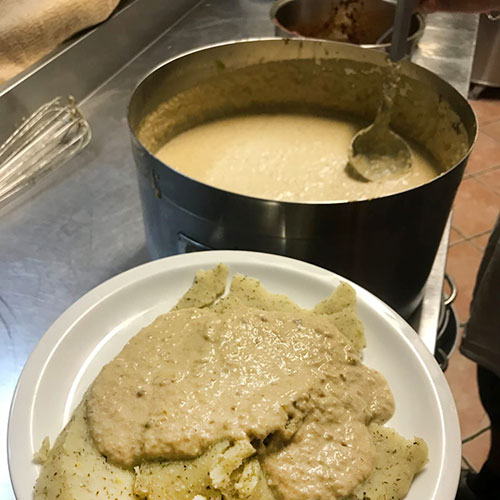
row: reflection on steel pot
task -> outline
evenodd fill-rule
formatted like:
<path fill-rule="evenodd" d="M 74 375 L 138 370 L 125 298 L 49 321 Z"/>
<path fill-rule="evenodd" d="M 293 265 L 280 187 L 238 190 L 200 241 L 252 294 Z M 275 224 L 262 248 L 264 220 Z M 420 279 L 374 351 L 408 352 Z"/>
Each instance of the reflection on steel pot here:
<path fill-rule="evenodd" d="M 367 48 L 374 48 L 388 50 L 391 42 L 390 29 L 393 24 L 395 13 L 395 5 L 385 0 L 277 0 L 271 8 L 271 17 L 276 27 L 276 35 L 285 37 L 298 36 L 322 39 L 355 44 Z M 420 13 L 415 13 L 412 18 L 408 40 L 407 53 L 414 51 L 423 33 L 425 25 L 424 17 Z"/>
<path fill-rule="evenodd" d="M 234 42 L 200 49 L 167 62 L 150 73 L 137 87 L 131 99 L 128 116 L 138 176 L 149 250 L 153 258 L 200 249 L 243 249 L 282 254 L 311 262 L 344 275 L 375 293 L 407 317 L 416 307 L 432 265 L 467 158 L 476 135 L 476 121 L 468 102 L 449 85 L 430 72 L 408 62 L 403 65 L 400 91 L 396 99 L 391 125 L 397 132 L 426 148 L 445 172 L 428 183 L 400 193 L 368 200 L 347 202 L 283 202 L 250 197 L 218 189 L 185 176 L 157 159 L 154 154 L 166 141 L 198 124 L 221 117 L 257 111 L 301 112 L 326 116 L 342 113 L 372 121 L 377 108 L 386 59 L 383 53 L 345 44 L 297 39 L 271 39 Z"/>

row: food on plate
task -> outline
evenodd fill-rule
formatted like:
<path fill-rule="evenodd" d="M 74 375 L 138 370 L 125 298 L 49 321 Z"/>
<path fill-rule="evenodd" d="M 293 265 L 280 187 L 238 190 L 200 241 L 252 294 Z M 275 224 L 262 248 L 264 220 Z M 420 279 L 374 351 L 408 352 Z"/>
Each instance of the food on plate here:
<path fill-rule="evenodd" d="M 347 169 L 349 148 L 354 135 L 368 124 L 352 119 L 288 113 L 240 115 L 212 121 L 193 127 L 172 138 L 155 153 L 158 158 L 171 167 L 194 179 L 221 189 L 249 196 L 284 201 L 302 202 L 369 199 L 395 193 L 427 183 L 440 174 L 438 164 L 421 148 L 411 142 L 412 168 L 406 175 L 387 176 L 375 182 L 367 182 L 355 176 Z"/>
<path fill-rule="evenodd" d="M 44 463 L 34 491 L 35 500 L 49 499 L 72 500 L 134 498 L 152 500 L 326 500 L 399 499 L 405 497 L 415 476 L 427 462 L 427 446 L 421 438 L 406 439 L 384 425 L 394 411 L 394 398 L 382 374 L 362 364 L 362 350 L 365 345 L 364 327 L 357 316 L 355 290 L 345 282 L 312 310 L 302 309 L 286 296 L 269 292 L 255 279 L 236 274 L 225 296 L 228 267 L 220 265 L 212 270 L 197 272 L 193 285 L 170 312 L 161 316 L 133 337 L 118 355 L 103 368 L 50 451 L 46 442 L 37 457 Z"/>

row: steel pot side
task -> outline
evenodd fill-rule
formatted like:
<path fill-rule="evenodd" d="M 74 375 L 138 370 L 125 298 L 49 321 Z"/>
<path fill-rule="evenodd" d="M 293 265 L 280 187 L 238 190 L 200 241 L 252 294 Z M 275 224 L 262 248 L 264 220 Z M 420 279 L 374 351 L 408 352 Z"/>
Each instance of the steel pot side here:
<path fill-rule="evenodd" d="M 477 133 L 476 119 L 467 101 L 454 89 L 435 75 L 415 65 L 407 64 L 404 70 L 410 80 L 420 81 L 434 90 L 437 96 L 431 104 L 448 103 L 459 118 L 466 133 L 467 144 L 459 160 L 443 174 L 427 184 L 401 193 L 371 200 L 348 202 L 292 203 L 254 198 L 224 191 L 191 179 L 159 161 L 153 153 L 166 137 L 191 126 L 194 120 L 204 121 L 213 117 L 205 108 L 197 118 L 193 110 L 182 108 L 182 98 L 172 110 L 172 124 L 156 133 L 156 129 L 143 136 L 144 120 L 156 113 L 163 103 L 206 81 L 216 81 L 221 75 L 249 67 L 255 72 L 254 64 L 275 62 L 292 65 L 298 60 L 306 61 L 309 69 L 317 65 L 321 74 L 324 62 L 342 60 L 381 68 L 386 60 L 383 53 L 344 44 L 306 40 L 261 39 L 227 43 L 200 49 L 167 62 L 152 71 L 136 88 L 130 102 L 128 116 L 132 139 L 132 148 L 137 169 L 148 247 L 153 259 L 181 252 L 206 248 L 255 250 L 291 256 L 335 271 L 369 289 L 405 316 L 409 316 L 419 303 L 469 154 Z M 377 93 L 364 89 L 368 101 L 361 111 L 369 118 L 376 110 Z M 222 117 L 236 104 L 226 94 L 213 98 L 220 101 Z M 318 110 L 324 95 L 317 102 L 305 92 L 300 98 L 307 97 L 312 110 Z M 297 88 L 308 84 L 307 78 L 302 83 L 299 72 Z M 251 103 L 261 105 L 259 98 Z M 400 118 L 404 129 L 405 118 Z"/>

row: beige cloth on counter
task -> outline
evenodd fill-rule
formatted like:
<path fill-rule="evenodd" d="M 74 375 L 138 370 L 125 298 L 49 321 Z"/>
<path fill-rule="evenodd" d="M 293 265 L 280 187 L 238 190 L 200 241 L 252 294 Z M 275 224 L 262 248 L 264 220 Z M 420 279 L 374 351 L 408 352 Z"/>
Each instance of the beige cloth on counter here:
<path fill-rule="evenodd" d="M 94 25 L 106 20 L 116 7 L 120 0 L 0 0 L 0 84 L 13 77 L 53 50 L 61 43 L 80 30 Z"/>

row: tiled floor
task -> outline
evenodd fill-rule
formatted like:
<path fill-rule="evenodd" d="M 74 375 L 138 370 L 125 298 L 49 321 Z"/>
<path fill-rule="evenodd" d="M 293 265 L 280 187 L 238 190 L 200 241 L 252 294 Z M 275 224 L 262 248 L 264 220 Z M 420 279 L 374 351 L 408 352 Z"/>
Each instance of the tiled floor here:
<path fill-rule="evenodd" d="M 500 210 L 500 92 L 490 92 L 490 97 L 486 96 L 471 102 L 479 121 L 479 137 L 466 169 L 465 177 L 460 187 L 455 201 L 447 265 L 447 271 L 455 281 L 458 287 L 458 294 L 455 305 L 461 324 L 465 323 L 469 315 L 469 308 L 478 267 L 491 230 Z M 446 375 L 452 389 L 458 408 L 463 438 L 488 425 L 488 419 L 480 403 L 475 378 L 476 365 L 459 353 L 457 349 L 452 356 Z M 480 468 L 486 457 L 489 446 L 489 433 L 486 433 L 463 446 L 463 453 L 476 469 Z"/>

